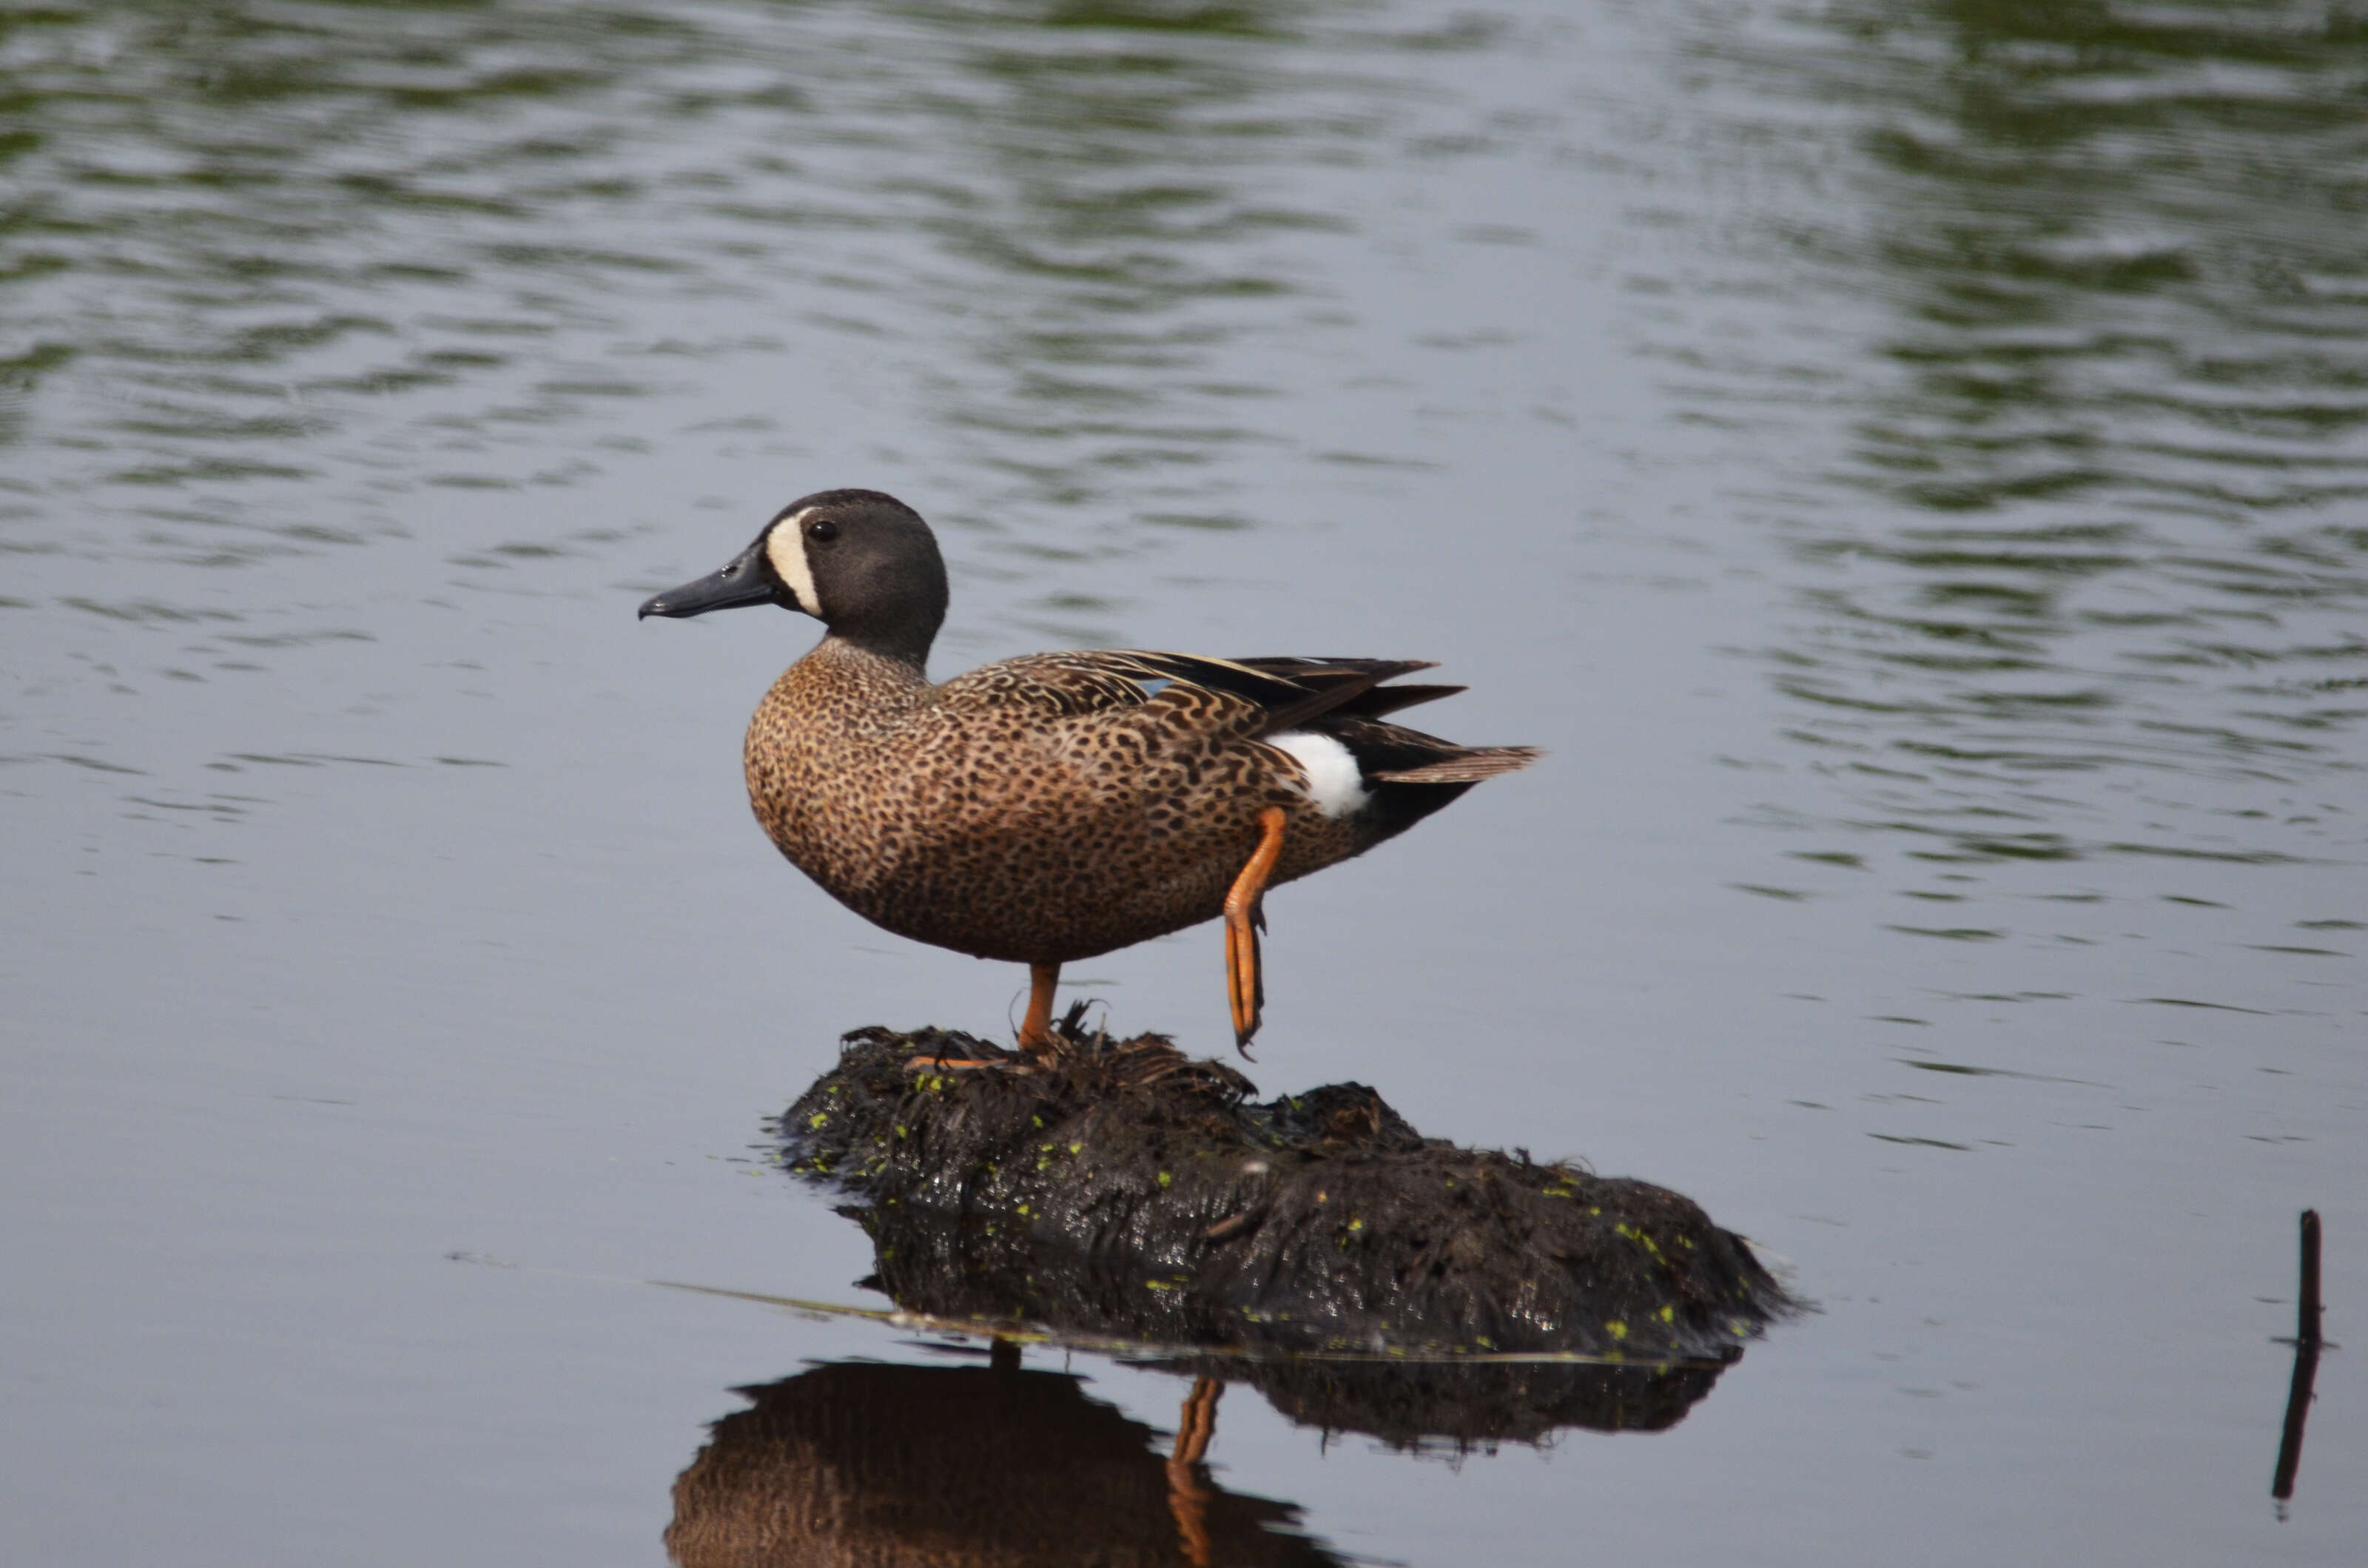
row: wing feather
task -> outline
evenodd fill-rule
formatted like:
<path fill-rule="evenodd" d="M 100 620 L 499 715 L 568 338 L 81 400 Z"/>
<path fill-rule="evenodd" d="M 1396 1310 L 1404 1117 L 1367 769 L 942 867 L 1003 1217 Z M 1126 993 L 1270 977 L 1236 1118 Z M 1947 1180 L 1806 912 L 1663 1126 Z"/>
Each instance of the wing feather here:
<path fill-rule="evenodd" d="M 1129 712 L 1162 699 L 1185 704 L 1218 696 L 1250 705 L 1227 729 L 1249 738 L 1263 738 L 1304 726 L 1315 728 L 1347 744 L 1367 777 L 1376 782 L 1429 785 L 1465 784 L 1516 770 L 1541 755 L 1532 747 L 1465 747 L 1381 721 L 1385 714 L 1461 692 L 1461 685 L 1386 685 L 1400 676 L 1434 666 L 1429 661 L 1271 656 L 1233 660 L 1154 650 L 1097 650 L 1031 655 L 958 677 L 958 685 L 1006 671 L 984 688 L 997 694 L 989 700 L 1021 700 L 1072 716 Z"/>
<path fill-rule="evenodd" d="M 1264 710 L 1256 733 L 1262 736 L 1286 731 L 1337 710 L 1383 711 L 1429 699 L 1418 695 L 1375 708 L 1366 695 L 1389 679 L 1433 665 L 1429 661 L 1274 657 L 1232 660 L 1152 651 L 1128 650 L 1096 656 L 1126 662 L 1160 677 L 1241 698 Z M 1420 690 L 1446 694 L 1438 688 L 1406 688 L 1410 692 Z"/>

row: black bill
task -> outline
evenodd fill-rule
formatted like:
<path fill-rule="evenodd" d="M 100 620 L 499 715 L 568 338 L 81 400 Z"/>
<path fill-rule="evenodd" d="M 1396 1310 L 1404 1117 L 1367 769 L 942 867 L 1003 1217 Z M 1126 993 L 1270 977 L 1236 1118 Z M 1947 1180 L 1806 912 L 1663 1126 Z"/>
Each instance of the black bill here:
<path fill-rule="evenodd" d="M 647 599 L 639 608 L 638 617 L 688 618 L 721 609 L 772 603 L 794 608 L 765 563 L 761 540 L 720 570 Z"/>

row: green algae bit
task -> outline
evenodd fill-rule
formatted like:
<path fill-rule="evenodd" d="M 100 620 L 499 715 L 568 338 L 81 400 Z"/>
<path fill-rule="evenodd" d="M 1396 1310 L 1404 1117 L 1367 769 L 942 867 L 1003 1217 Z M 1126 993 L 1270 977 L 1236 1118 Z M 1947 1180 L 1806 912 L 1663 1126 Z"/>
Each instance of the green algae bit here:
<path fill-rule="evenodd" d="M 791 1163 L 859 1200 L 848 1212 L 896 1254 L 876 1282 L 913 1312 L 1019 1318 L 1059 1330 L 1281 1356 L 1323 1351 L 1332 1341 L 1417 1358 L 1475 1344 L 1497 1355 L 1619 1355 L 1630 1365 L 1693 1358 L 1721 1362 L 1793 1304 L 1747 1246 L 1679 1194 L 1641 1182 L 1423 1137 L 1368 1086 L 1340 1083 L 1267 1100 L 1230 1064 L 1188 1059 L 1156 1035 L 1123 1041 L 1082 1032 L 1069 1020 L 1063 1051 L 1042 1063 L 951 1031 L 855 1031 L 837 1062 L 777 1123 Z"/>

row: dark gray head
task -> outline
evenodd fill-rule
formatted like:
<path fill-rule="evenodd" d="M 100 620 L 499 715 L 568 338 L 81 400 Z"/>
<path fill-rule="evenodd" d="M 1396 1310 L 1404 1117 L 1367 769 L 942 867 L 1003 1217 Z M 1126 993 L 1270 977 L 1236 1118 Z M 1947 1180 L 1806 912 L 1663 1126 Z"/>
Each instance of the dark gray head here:
<path fill-rule="evenodd" d="M 886 494 L 857 488 L 811 494 L 782 509 L 743 553 L 714 574 L 659 595 L 641 605 L 639 615 L 685 618 L 730 608 L 768 603 L 817 617 L 835 635 L 893 656 L 921 664 L 946 613 L 949 593 L 944 566 L 932 533 L 918 514 Z"/>

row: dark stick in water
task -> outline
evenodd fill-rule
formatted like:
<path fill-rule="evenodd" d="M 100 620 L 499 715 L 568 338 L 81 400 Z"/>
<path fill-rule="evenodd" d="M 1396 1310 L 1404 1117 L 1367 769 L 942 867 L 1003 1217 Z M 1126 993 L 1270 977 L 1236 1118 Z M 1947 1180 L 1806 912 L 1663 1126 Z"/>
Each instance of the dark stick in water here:
<path fill-rule="evenodd" d="M 2321 1220 L 2316 1210 L 2305 1210 L 2300 1219 L 2301 1271 L 2298 1312 L 2297 1344 L 2316 1351 L 2322 1344 L 2321 1262 Z"/>
<path fill-rule="evenodd" d="M 2312 1400 L 2317 1363 L 2321 1345 L 2320 1254 L 2321 1246 L 2320 1218 L 2315 1210 L 2304 1210 L 2300 1221 L 2301 1267 L 2295 1358 L 2271 1494 L 2281 1506 L 2279 1517 L 2283 1517 L 2283 1506 L 2293 1495 L 2308 1407 Z"/>

